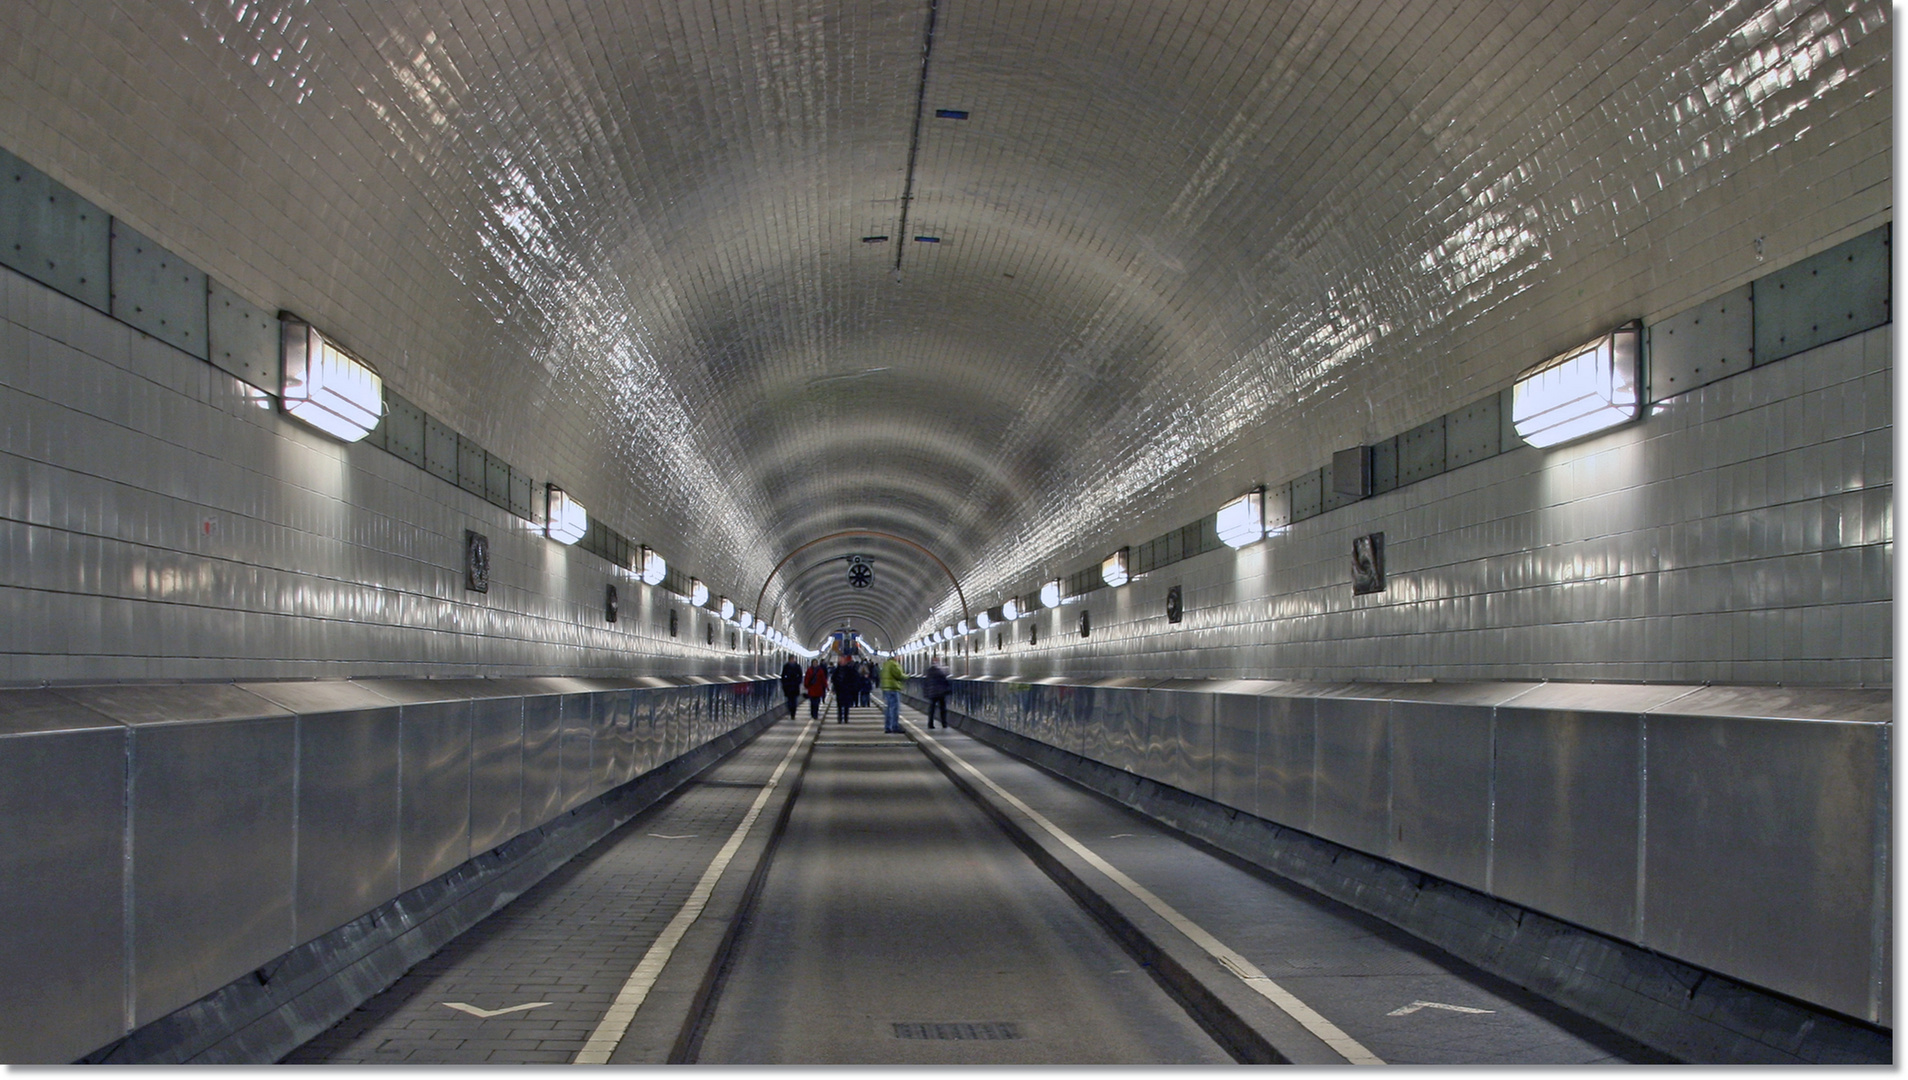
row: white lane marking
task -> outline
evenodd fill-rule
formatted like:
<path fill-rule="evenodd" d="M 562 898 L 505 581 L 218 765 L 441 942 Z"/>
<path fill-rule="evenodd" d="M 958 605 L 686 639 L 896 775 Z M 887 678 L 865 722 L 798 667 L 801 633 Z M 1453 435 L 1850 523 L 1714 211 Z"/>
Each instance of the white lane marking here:
<path fill-rule="evenodd" d="M 669 840 L 693 838 L 698 834 L 690 834 L 672 835 L 666 834 L 648 833 L 647 836 Z"/>
<path fill-rule="evenodd" d="M 1121 833 L 1119 834 L 1111 834 L 1108 838 L 1124 838 L 1137 836 L 1136 834 L 1126 833 Z"/>
<path fill-rule="evenodd" d="M 554 1004 L 550 1002 L 533 1002 L 492 1010 L 487 1010 L 462 1002 L 439 1002 L 445 1007 L 466 1013 L 479 1018 L 486 1019 L 501 1015 L 543 1007 Z"/>
<path fill-rule="evenodd" d="M 573 1060 L 573 1064 L 606 1064 L 684 935 L 705 909 L 715 887 L 795 757 L 819 726 L 819 721 L 810 721 L 768 780 L 745 815 L 692 890 L 684 904 L 636 966 L 620 992 Z"/>
<path fill-rule="evenodd" d="M 1442 1003 L 1419 1000 L 1389 1012 L 1385 1015 L 1395 1017 L 1408 1015 L 1424 1009 L 1433 1009 L 1466 1014 L 1492 1014 L 1493 1010 L 1459 1006 Z"/>
<path fill-rule="evenodd" d="M 1270 978 L 1249 961 L 1054 824 L 907 720 L 911 731 L 1040 826 L 1044 830 L 1167 921 L 1254 990 L 1307 1029 L 1353 1065 L 1383 1065 L 1384 1061 Z"/>

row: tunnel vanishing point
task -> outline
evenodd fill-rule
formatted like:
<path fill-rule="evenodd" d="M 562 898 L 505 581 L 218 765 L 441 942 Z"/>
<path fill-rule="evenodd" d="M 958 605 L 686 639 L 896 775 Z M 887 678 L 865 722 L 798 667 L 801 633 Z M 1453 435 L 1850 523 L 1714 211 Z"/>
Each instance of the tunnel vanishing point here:
<path fill-rule="evenodd" d="M 389 4 L 324 0 L 0 3 L 0 1061 L 812 1062 L 1893 1062 L 1893 13 L 1883 0 L 1054 0 L 507 0 Z M 883 695 L 783 699 L 782 673 L 847 654 L 905 679 L 892 722 Z M 926 726 L 944 672 L 951 730 Z"/>

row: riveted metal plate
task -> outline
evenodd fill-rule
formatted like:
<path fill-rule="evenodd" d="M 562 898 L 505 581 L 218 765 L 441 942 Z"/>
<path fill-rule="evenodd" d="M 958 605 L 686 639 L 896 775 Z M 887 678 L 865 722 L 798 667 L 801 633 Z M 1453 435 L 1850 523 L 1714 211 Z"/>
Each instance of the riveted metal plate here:
<path fill-rule="evenodd" d="M 1292 515 L 1292 485 L 1288 483 L 1275 486 L 1267 490 L 1265 498 L 1265 520 L 1268 533 L 1275 533 L 1287 527 L 1295 520 Z"/>
<path fill-rule="evenodd" d="M 514 514 L 527 520 L 535 520 L 533 492 L 535 487 L 533 479 L 526 473 L 512 467 L 508 469 L 509 496 L 508 509 Z"/>
<path fill-rule="evenodd" d="M 510 508 L 510 470 L 508 464 L 500 458 L 485 451 L 485 478 L 484 497 L 493 504 L 506 509 Z"/>
<path fill-rule="evenodd" d="M 1647 366 L 1648 399 L 1654 402 L 1686 392 L 1750 368 L 1754 358 L 1754 325 L 1750 285 L 1745 285 L 1650 326 Z"/>
<path fill-rule="evenodd" d="M 1291 484 L 1291 521 L 1297 522 L 1316 516 L 1322 512 L 1323 470 L 1316 470 L 1294 479 Z"/>
<path fill-rule="evenodd" d="M 426 413 L 424 417 L 425 429 L 425 467 L 432 475 L 455 485 L 458 480 L 458 437 L 456 432 L 447 425 Z"/>
<path fill-rule="evenodd" d="M 0 149 L 0 263 L 97 309 L 109 310 L 110 215 L 7 151 Z"/>
<path fill-rule="evenodd" d="M 207 278 L 205 273 L 116 218 L 112 223 L 111 260 L 111 315 L 200 359 L 207 359 Z"/>
<path fill-rule="evenodd" d="M 1399 435 L 1398 480 L 1400 486 L 1438 475 L 1446 470 L 1446 418 L 1441 416 Z"/>
<path fill-rule="evenodd" d="M 487 455 L 483 448 L 473 440 L 460 434 L 457 438 L 457 483 L 463 490 L 483 498 L 486 493 L 487 471 Z"/>
<path fill-rule="evenodd" d="M 1495 394 L 1447 414 L 1446 419 L 1446 466 L 1452 469 L 1496 456 L 1501 450 L 1500 397 Z"/>
<path fill-rule="evenodd" d="M 249 302 L 218 281 L 208 280 L 207 332 L 210 361 L 225 372 L 256 388 L 277 396 L 281 392 L 283 352 L 280 341 L 280 322 L 274 315 Z"/>
<path fill-rule="evenodd" d="M 1372 491 L 1374 495 L 1390 491 L 1398 486 L 1398 436 L 1393 436 L 1371 446 Z"/>
<path fill-rule="evenodd" d="M 386 411 L 378 427 L 384 434 L 383 449 L 420 469 L 425 466 L 425 442 L 426 438 L 425 415 L 416 405 L 386 389 Z"/>
<path fill-rule="evenodd" d="M 1761 278 L 1753 284 L 1754 318 L 1754 363 L 1768 363 L 1888 322 L 1890 318 L 1890 231 L 1886 225 Z"/>

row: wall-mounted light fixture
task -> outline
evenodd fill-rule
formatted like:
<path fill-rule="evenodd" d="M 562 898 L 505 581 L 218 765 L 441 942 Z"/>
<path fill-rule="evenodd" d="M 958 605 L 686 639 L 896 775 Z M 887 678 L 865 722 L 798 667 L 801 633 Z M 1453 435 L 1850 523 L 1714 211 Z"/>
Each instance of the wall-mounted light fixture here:
<path fill-rule="evenodd" d="M 1059 607 L 1063 601 L 1062 590 L 1062 581 L 1057 578 L 1044 584 L 1040 590 L 1040 599 L 1043 606 L 1049 608 Z"/>
<path fill-rule="evenodd" d="M 746 610 L 739 610 L 736 615 L 735 622 L 737 626 L 744 630 L 750 630 L 753 624 L 753 618 L 750 612 Z"/>
<path fill-rule="evenodd" d="M 1121 548 L 1109 555 L 1101 564 L 1101 576 L 1106 585 L 1117 588 L 1127 583 L 1130 579 L 1128 557 L 1129 548 Z"/>
<path fill-rule="evenodd" d="M 719 598 L 719 616 L 724 620 L 732 620 L 736 613 L 736 608 L 733 602 L 725 596 Z"/>
<path fill-rule="evenodd" d="M 956 636 L 964 636 L 970 633 L 971 629 L 967 620 L 963 619 L 958 621 L 955 627 Z"/>
<path fill-rule="evenodd" d="M 976 616 L 976 620 L 980 629 L 987 629 L 993 625 L 993 620 L 989 612 L 983 611 Z"/>
<path fill-rule="evenodd" d="M 1011 598 L 1003 603 L 1001 610 L 1005 619 L 1010 622 L 1018 619 L 1020 615 L 1020 611 L 1016 600 Z"/>
<path fill-rule="evenodd" d="M 383 413 L 382 380 L 368 365 L 348 353 L 303 320 L 281 312 L 282 385 L 281 402 L 286 414 L 343 442 L 357 442 L 376 428 Z"/>
<path fill-rule="evenodd" d="M 698 579 L 692 577 L 689 582 L 690 588 L 690 599 L 693 606 L 701 607 L 707 604 L 710 595 L 708 587 Z"/>
<path fill-rule="evenodd" d="M 665 559 L 646 545 L 639 545 L 639 578 L 647 585 L 659 585 L 667 575 L 667 567 Z"/>
<path fill-rule="evenodd" d="M 1259 488 L 1248 492 L 1222 506 L 1216 515 L 1217 534 L 1222 541 L 1235 550 L 1264 538 L 1264 488 Z"/>
<path fill-rule="evenodd" d="M 1636 420 L 1640 410 L 1638 361 L 1641 339 L 1641 324 L 1631 323 L 1587 344 L 1532 367 L 1519 376 L 1513 387 L 1512 418 L 1517 435 L 1534 447 L 1552 447 Z"/>
<path fill-rule="evenodd" d="M 573 545 L 583 538 L 588 528 L 588 516 L 585 508 L 564 490 L 553 483 L 546 487 L 545 531 L 547 536 L 566 545 Z"/>

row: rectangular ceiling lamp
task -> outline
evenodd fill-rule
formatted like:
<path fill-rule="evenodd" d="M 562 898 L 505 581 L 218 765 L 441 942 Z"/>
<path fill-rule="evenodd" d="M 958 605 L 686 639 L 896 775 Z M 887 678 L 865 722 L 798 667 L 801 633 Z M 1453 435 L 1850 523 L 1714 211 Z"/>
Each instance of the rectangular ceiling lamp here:
<path fill-rule="evenodd" d="M 1512 419 L 1516 432 L 1525 442 L 1538 447 L 1551 447 L 1601 432 L 1636 419 L 1640 412 L 1638 365 L 1642 326 L 1634 322 L 1592 342 L 1533 367 L 1519 376 L 1513 388 Z"/>
<path fill-rule="evenodd" d="M 1129 577 L 1128 548 L 1120 548 L 1104 560 L 1101 566 L 1102 579 L 1107 586 L 1116 588 L 1128 583 Z"/>
<path fill-rule="evenodd" d="M 1264 490 L 1260 488 L 1246 493 L 1221 507 L 1217 515 L 1217 532 L 1220 539 L 1230 547 L 1237 549 L 1264 538 Z"/>
<path fill-rule="evenodd" d="M 547 486 L 547 499 L 545 529 L 547 536 L 566 545 L 573 545 L 582 539 L 588 528 L 588 519 L 586 509 L 566 492 L 553 483 Z"/>
<path fill-rule="evenodd" d="M 303 320 L 281 312 L 282 381 L 281 402 L 286 414 L 343 442 L 357 442 L 376 428 L 383 413 L 382 380 L 369 366 L 348 353 Z"/>
<path fill-rule="evenodd" d="M 652 586 L 660 584 L 665 578 L 667 571 L 666 560 L 646 545 L 640 545 L 639 577 L 644 583 Z"/>

